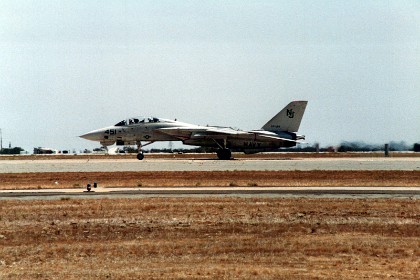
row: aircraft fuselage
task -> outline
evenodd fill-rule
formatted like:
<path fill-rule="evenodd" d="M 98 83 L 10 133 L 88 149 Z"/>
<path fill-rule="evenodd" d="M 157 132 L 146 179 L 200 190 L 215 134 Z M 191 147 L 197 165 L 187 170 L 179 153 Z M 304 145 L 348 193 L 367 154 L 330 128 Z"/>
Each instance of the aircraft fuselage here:
<path fill-rule="evenodd" d="M 118 145 L 137 145 L 140 153 L 139 159 L 144 158 L 141 152 L 142 142 L 148 142 L 147 144 L 159 141 L 181 141 L 183 144 L 188 145 L 219 148 L 218 156 L 222 159 L 226 159 L 230 158 L 230 150 L 241 151 L 247 153 L 253 153 L 274 150 L 283 147 L 292 147 L 305 137 L 296 134 L 307 103 L 306 101 L 295 101 L 290 103 L 259 130 L 245 131 L 226 127 L 194 125 L 173 120 L 152 117 L 148 118 L 133 118 L 121 121 L 115 125 L 95 130 L 80 136 L 85 139 L 100 142 L 103 146 Z"/>

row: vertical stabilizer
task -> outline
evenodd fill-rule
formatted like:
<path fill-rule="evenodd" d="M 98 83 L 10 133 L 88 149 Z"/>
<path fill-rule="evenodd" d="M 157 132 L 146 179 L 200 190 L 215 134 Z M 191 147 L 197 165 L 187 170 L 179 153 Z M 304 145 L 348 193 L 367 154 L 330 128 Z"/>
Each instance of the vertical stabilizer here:
<path fill-rule="evenodd" d="M 268 131 L 279 132 L 277 131 L 297 132 L 299 128 L 308 101 L 294 101 L 285 106 L 281 111 L 261 128 Z"/>

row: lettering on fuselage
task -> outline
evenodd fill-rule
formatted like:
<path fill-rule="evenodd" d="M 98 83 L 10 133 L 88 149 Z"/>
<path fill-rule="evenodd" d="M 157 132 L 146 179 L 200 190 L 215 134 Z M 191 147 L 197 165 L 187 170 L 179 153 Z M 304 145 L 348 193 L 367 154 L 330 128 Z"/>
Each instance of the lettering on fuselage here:
<path fill-rule="evenodd" d="M 248 142 L 244 142 L 244 147 L 253 148 L 261 147 L 261 142 L 256 142 L 246 141 Z"/>
<path fill-rule="evenodd" d="M 116 135 L 117 133 L 116 129 L 109 129 L 111 130 L 107 130 L 106 129 L 105 134 L 112 135 Z"/>

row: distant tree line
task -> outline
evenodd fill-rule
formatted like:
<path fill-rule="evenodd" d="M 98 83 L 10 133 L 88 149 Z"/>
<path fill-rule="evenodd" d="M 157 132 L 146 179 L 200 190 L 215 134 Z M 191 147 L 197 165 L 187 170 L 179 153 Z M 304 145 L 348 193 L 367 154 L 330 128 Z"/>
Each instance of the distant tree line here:
<path fill-rule="evenodd" d="M 194 148 L 185 148 L 167 149 L 169 148 L 163 149 L 154 149 L 156 148 L 150 149 L 150 153 L 193 153 L 212 153 L 217 151 L 217 149 L 215 148 L 201 147 L 198 147 Z M 134 151 L 137 152 L 137 150 Z"/>
<path fill-rule="evenodd" d="M 306 146 L 300 145 L 290 148 L 284 148 L 273 151 L 275 152 L 350 152 L 369 152 L 384 151 L 384 145 L 374 144 L 368 144 L 364 142 L 354 141 L 356 142 L 345 141 L 334 147 L 319 147 L 319 144 L 315 144 L 311 146 Z M 198 147 L 194 148 L 178 148 L 174 149 L 164 148 L 163 149 L 153 148 L 144 152 L 157 153 L 213 153 L 217 151 L 217 148 Z M 411 146 L 403 141 L 399 142 L 391 141 L 389 144 L 389 151 L 409 151 L 420 152 L 420 143 L 416 143 Z M 6 148 L 0 149 L 0 154 L 12 155 L 13 154 L 20 154 L 25 150 L 20 147 L 14 147 L 12 148 Z M 121 149 L 126 153 L 137 153 L 137 148 L 130 146 L 126 146 Z M 104 149 L 98 148 L 92 151 L 101 151 Z M 90 150 L 84 150 L 83 153 L 90 153 Z"/>
<path fill-rule="evenodd" d="M 385 147 L 385 144 L 369 144 L 364 142 L 358 141 L 350 142 L 352 141 L 345 141 L 336 146 L 320 147 L 318 143 L 310 146 L 306 145 L 299 145 L 295 147 L 287 148 L 281 148 L 272 152 L 274 152 L 342 152 L 375 152 L 384 151 Z M 150 153 L 209 153 L 218 151 L 214 148 L 198 147 L 191 149 L 160 149 L 154 148 L 149 150 Z M 410 145 L 401 140 L 401 142 L 391 141 L 389 144 L 389 151 L 411 151 L 420 152 L 420 143 L 415 143 L 414 145 Z M 136 149 L 128 147 L 123 149 L 127 152 L 137 153 Z"/>
<path fill-rule="evenodd" d="M 363 142 L 342 142 L 336 151 L 341 152 L 357 152 L 382 151 L 386 148 L 384 144 L 380 145 L 376 144 L 367 144 Z M 391 141 L 389 144 L 389 151 L 415 151 L 416 149 L 416 145 L 420 145 L 419 144 L 409 145 L 403 141 L 399 142 Z"/>
<path fill-rule="evenodd" d="M 144 152 L 147 153 L 210 153 L 215 152 L 218 150 L 215 148 L 195 147 L 197 148 L 177 148 L 173 149 L 167 148 L 157 148 L 145 149 Z M 125 146 L 120 148 L 118 152 L 123 153 L 136 153 L 138 152 L 136 147 L 132 146 Z M 106 151 L 102 148 L 96 148 L 92 150 L 95 152 L 102 152 Z M 85 153 L 90 153 L 89 149 L 82 152 Z"/>
<path fill-rule="evenodd" d="M 364 142 L 356 141 L 352 142 L 348 141 L 345 141 L 334 147 L 332 146 L 319 148 L 318 144 L 311 146 L 302 146 L 304 147 L 299 146 L 287 149 L 281 149 L 281 151 L 309 152 L 316 152 L 318 148 L 319 152 L 371 152 L 384 151 L 385 147 L 385 144 L 369 144 Z M 403 141 L 399 142 L 391 141 L 389 144 L 389 151 L 411 151 L 420 152 L 420 144 L 416 143 L 413 145 L 409 145 Z"/>

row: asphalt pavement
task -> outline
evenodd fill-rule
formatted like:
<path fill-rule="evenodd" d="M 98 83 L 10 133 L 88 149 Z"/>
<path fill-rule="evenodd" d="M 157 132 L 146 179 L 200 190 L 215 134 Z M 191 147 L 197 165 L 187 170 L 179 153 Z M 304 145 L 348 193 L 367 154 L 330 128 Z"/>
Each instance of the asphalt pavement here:
<path fill-rule="evenodd" d="M 53 172 L 106 172 L 129 171 L 229 171 L 252 170 L 260 171 L 271 170 L 282 170 L 286 171 L 297 170 L 305 171 L 312 170 L 405 170 L 409 171 L 420 170 L 420 158 L 413 157 L 411 158 L 332 158 L 302 159 L 304 158 L 270 160 L 264 159 L 242 159 L 225 161 L 209 159 L 208 160 L 198 159 L 147 159 L 140 161 L 133 159 L 71 159 L 49 160 L 0 160 L 0 173 Z"/>

